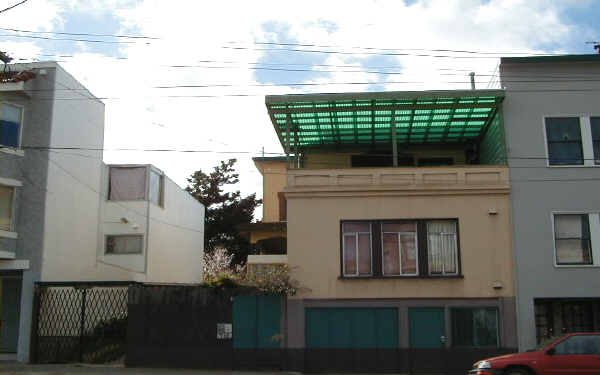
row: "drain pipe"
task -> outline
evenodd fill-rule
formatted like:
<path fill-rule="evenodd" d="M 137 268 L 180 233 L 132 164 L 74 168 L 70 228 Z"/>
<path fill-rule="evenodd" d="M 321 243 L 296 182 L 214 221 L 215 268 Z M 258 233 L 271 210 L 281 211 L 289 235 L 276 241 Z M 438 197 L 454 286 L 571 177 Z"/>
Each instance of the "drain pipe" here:
<path fill-rule="evenodd" d="M 469 73 L 471 85 L 471 90 L 475 90 L 475 72 L 471 72 Z"/>

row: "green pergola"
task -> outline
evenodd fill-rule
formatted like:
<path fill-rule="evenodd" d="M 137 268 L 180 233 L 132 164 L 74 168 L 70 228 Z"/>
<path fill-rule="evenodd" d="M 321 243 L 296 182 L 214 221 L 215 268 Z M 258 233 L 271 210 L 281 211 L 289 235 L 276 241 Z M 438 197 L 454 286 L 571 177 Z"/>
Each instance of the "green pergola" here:
<path fill-rule="evenodd" d="M 298 153 L 310 150 L 345 150 L 392 145 L 395 150 L 397 145 L 462 143 L 479 139 L 493 119 L 504 97 L 504 90 L 472 90 L 456 91 L 430 91 L 326 94 L 286 95 L 266 96 L 266 104 L 273 126 L 286 153 Z"/>

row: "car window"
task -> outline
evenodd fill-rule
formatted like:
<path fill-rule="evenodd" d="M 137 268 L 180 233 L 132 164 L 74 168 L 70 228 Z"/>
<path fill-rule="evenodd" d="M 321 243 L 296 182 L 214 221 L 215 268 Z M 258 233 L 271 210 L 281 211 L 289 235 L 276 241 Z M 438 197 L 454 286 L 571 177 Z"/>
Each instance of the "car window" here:
<path fill-rule="evenodd" d="M 600 335 L 582 335 L 578 336 L 573 336 L 555 346 L 555 355 L 581 354 L 600 354 Z"/>

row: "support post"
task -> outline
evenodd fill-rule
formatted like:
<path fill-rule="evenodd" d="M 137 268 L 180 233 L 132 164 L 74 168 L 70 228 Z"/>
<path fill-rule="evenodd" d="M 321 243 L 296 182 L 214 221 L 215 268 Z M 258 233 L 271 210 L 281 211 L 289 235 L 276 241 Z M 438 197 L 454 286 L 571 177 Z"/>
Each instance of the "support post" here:
<path fill-rule="evenodd" d="M 471 85 L 471 90 L 475 90 L 475 72 L 471 72 L 469 73 Z"/>
<path fill-rule="evenodd" d="M 398 167 L 398 158 L 397 141 L 397 137 L 396 120 L 395 111 L 392 111 L 392 120 L 391 124 L 392 128 L 391 130 L 392 140 L 392 149 L 393 163 L 393 167 Z"/>
<path fill-rule="evenodd" d="M 80 318 L 80 327 L 79 358 L 79 362 L 83 362 L 83 354 L 84 336 L 85 320 L 86 300 L 87 288 L 84 287 L 82 291 L 81 311 Z"/>

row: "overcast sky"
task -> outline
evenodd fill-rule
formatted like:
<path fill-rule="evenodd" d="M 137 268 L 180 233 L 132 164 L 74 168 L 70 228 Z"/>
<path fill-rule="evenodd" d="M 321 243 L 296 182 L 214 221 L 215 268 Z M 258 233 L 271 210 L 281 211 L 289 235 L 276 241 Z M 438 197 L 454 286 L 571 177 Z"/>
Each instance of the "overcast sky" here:
<path fill-rule="evenodd" d="M 262 193 L 261 177 L 251 161 L 251 156 L 282 151 L 264 104 L 264 95 L 296 93 L 469 88 L 468 71 L 476 71 L 478 88 L 497 88 L 494 73 L 501 54 L 576 53 L 594 53 L 592 46 L 584 42 L 600 39 L 600 0 L 497 0 L 295 1 L 201 1 L 31 0 L 0 15 L 0 49 L 20 61 L 56 60 L 95 95 L 106 98 L 105 148 L 180 149 L 210 150 L 220 152 L 245 151 L 239 154 L 201 153 L 104 152 L 106 163 L 153 163 L 184 188 L 187 176 L 197 169 L 208 171 L 220 160 L 236 156 L 241 176 L 241 191 Z M 15 32 L 5 29 L 153 37 L 157 39 L 142 39 Z M 207 85 L 201 88 L 156 88 L 156 86 Z M 16 4 L 19 0 L 0 0 L 0 9 Z M 83 39 L 87 41 L 37 39 L 30 36 L 58 39 Z M 457 53 L 438 50 L 476 51 L 486 53 Z M 294 84 L 318 83 L 320 85 L 292 86 Z"/>

